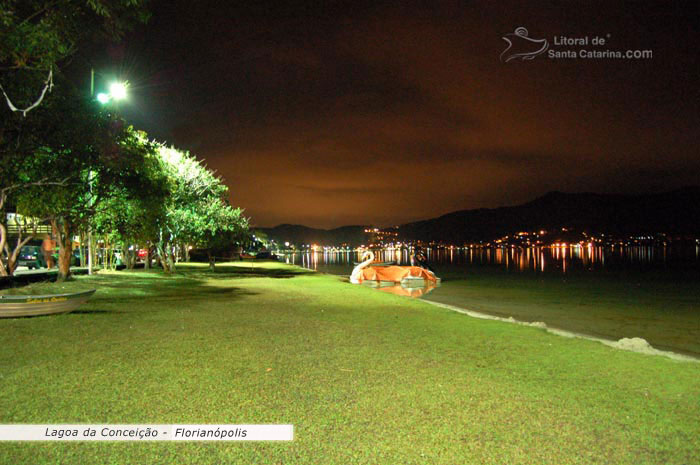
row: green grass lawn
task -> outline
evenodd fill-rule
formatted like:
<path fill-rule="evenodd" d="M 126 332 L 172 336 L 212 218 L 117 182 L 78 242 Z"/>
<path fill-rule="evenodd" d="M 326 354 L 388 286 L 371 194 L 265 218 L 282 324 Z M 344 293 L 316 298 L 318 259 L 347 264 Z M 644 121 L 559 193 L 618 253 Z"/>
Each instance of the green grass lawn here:
<path fill-rule="evenodd" d="M 290 423 L 295 425 L 295 441 L 284 443 L 115 443 L 0 443 L 0 463 L 144 464 L 148 463 L 383 464 L 571 464 L 692 464 L 700 462 L 700 364 L 616 350 L 595 342 L 557 337 L 539 329 L 475 319 L 421 302 L 346 283 L 337 277 L 306 272 L 286 265 L 241 263 L 221 266 L 216 274 L 196 265 L 180 267 L 178 275 L 167 277 L 157 272 L 126 272 L 84 276 L 65 284 L 40 284 L 1 293 L 35 293 L 98 289 L 91 302 L 70 315 L 0 320 L 0 423 Z"/>
<path fill-rule="evenodd" d="M 426 299 L 505 317 L 511 316 L 522 321 L 542 321 L 553 327 L 615 340 L 625 337 L 642 337 L 655 347 L 700 357 L 700 276 L 695 272 L 647 271 L 599 271 L 592 273 L 582 271 L 568 274 L 512 273 L 481 267 L 467 272 L 463 269 L 444 271 L 442 286 L 428 295 Z"/>

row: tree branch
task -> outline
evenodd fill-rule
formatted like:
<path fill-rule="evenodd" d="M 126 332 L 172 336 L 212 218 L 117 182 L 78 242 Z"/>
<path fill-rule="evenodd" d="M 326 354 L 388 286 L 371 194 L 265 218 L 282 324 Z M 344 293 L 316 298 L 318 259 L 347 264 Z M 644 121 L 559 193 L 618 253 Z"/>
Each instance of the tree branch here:
<path fill-rule="evenodd" d="M 58 0 L 53 2 L 49 3 L 39 10 L 33 13 L 19 23 L 18 26 L 20 26 L 28 22 L 37 16 L 46 12 L 54 6 L 58 4 Z"/>
<path fill-rule="evenodd" d="M 26 117 L 26 113 L 30 111 L 39 105 L 42 101 L 47 91 L 51 91 L 53 86 L 53 71 L 50 67 L 48 76 L 43 89 L 39 97 L 33 104 L 26 108 L 22 109 L 16 107 L 12 102 L 2 86 L 0 84 L 0 90 L 4 96 L 9 107 L 13 112 L 21 112 L 24 118 Z"/>
<path fill-rule="evenodd" d="M 0 208 L 4 202 L 6 195 L 15 190 L 21 188 L 33 186 L 33 187 L 50 186 L 66 186 L 68 182 L 73 176 L 68 176 L 63 179 L 56 181 L 48 181 L 48 177 L 43 178 L 39 180 L 26 183 L 16 184 L 0 188 L 0 203 Z"/>

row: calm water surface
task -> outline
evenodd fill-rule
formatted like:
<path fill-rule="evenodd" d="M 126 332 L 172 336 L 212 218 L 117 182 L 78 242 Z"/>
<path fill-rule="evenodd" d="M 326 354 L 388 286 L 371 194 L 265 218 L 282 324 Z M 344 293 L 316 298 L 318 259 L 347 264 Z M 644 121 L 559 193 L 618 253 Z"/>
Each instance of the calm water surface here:
<path fill-rule="evenodd" d="M 642 337 L 655 347 L 700 357 L 700 247 L 573 247 L 544 247 L 525 249 L 506 248 L 458 249 L 426 249 L 431 266 L 442 280 L 441 285 L 420 298 L 505 317 L 512 316 L 521 321 L 543 321 L 549 326 L 616 340 L 625 337 Z M 283 261 L 326 273 L 348 276 L 359 257 L 356 251 L 319 251 L 282 255 Z M 386 249 L 375 252 L 377 260 L 409 264 L 409 251 Z"/>
<path fill-rule="evenodd" d="M 425 249 L 428 260 L 438 273 L 442 269 L 454 273 L 461 269 L 475 271 L 482 267 L 499 268 L 505 271 L 564 274 L 581 271 L 590 272 L 620 270 L 634 271 L 663 270 L 675 271 L 680 270 L 700 270 L 700 246 L 672 247 L 628 246 L 607 247 L 583 246 L 515 248 L 473 248 L 465 249 L 455 248 Z M 359 261 L 359 252 L 354 251 L 313 251 L 282 254 L 282 261 L 318 271 L 334 274 L 349 274 L 355 263 Z M 377 261 L 394 261 L 401 265 L 410 264 L 410 252 L 405 249 L 383 249 L 374 251 Z"/>

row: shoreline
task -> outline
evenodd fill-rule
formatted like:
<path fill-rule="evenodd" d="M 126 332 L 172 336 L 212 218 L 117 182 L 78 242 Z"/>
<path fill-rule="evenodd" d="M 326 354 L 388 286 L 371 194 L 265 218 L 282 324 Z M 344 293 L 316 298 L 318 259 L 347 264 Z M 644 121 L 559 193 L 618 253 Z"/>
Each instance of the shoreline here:
<path fill-rule="evenodd" d="M 536 322 L 529 322 L 518 320 L 512 317 L 506 318 L 451 305 L 424 299 L 419 300 L 428 303 L 434 306 L 442 308 L 469 316 L 474 318 L 498 321 L 514 324 L 539 328 L 544 330 L 549 333 L 568 338 L 576 338 L 599 342 L 605 345 L 616 349 L 630 351 L 647 355 L 656 355 L 665 357 L 679 361 L 700 363 L 700 358 L 671 351 L 657 349 L 650 345 L 645 339 L 637 337 L 631 338 L 622 338 L 618 340 L 608 339 L 548 326 L 546 323 L 538 321 Z"/>

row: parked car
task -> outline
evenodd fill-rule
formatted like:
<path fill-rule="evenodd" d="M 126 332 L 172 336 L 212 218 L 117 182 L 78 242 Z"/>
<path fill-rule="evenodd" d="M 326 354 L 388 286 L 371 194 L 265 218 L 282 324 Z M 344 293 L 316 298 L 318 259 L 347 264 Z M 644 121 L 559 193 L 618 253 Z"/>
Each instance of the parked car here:
<path fill-rule="evenodd" d="M 79 266 L 80 264 L 80 249 L 79 247 L 72 249 L 71 266 Z M 85 260 L 87 261 L 87 250 L 83 250 Z"/>
<path fill-rule="evenodd" d="M 70 266 L 79 266 L 80 264 L 80 250 L 78 249 L 73 249 L 72 252 L 70 260 Z M 56 251 L 52 256 L 54 260 L 54 263 L 58 264 L 59 258 L 59 252 L 57 249 Z"/>
<path fill-rule="evenodd" d="M 43 268 L 47 267 L 44 255 L 40 246 L 25 246 L 21 248 L 17 264 L 19 266 L 27 266 L 30 270 L 33 269 Z"/>

